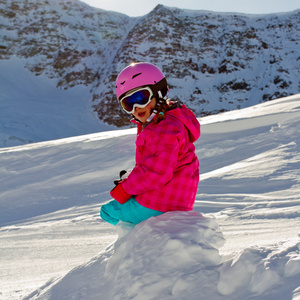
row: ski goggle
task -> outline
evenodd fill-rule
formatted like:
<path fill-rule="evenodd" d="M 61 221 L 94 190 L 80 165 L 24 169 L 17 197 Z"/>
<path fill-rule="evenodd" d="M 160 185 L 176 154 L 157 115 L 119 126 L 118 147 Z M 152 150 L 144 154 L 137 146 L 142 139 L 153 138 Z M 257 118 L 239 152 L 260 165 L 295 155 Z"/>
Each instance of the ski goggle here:
<path fill-rule="evenodd" d="M 150 103 L 153 98 L 153 94 L 152 90 L 148 87 L 143 87 L 143 88 L 136 90 L 133 91 L 122 98 L 120 99 L 120 103 L 124 111 L 128 113 L 133 113 L 136 107 L 144 108 L 145 107 Z"/>

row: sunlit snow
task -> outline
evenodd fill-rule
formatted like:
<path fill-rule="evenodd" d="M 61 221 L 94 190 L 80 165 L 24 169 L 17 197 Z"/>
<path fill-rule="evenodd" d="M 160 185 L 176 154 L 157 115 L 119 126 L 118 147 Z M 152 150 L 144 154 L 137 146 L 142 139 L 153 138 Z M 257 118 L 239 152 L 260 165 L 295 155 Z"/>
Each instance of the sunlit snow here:
<path fill-rule="evenodd" d="M 101 220 L 98 213 L 102 204 L 110 200 L 109 192 L 120 170 L 132 168 L 134 164 L 135 138 L 135 129 L 109 131 L 0 149 L 0 260 L 1 264 L 0 291 L 1 299 L 225 299 L 300 299 L 300 197 L 300 158 L 299 149 L 300 115 L 299 94 L 240 110 L 200 119 L 202 135 L 195 145 L 200 162 L 200 180 L 194 212 L 185 213 L 174 212 L 150 219 L 134 228 L 125 224 L 118 225 L 117 229 Z"/>

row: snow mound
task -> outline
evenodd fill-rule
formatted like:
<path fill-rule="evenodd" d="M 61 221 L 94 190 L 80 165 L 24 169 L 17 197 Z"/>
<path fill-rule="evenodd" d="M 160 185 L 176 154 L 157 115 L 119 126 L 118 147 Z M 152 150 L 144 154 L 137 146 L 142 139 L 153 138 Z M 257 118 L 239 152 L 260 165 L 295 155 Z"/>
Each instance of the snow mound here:
<path fill-rule="evenodd" d="M 157 217 L 151 218 L 133 227 L 123 222 L 118 229 L 119 239 L 96 257 L 89 262 L 72 270 L 64 277 L 49 281 L 44 286 L 30 294 L 26 299 L 86 299 L 115 299 L 144 299 L 167 299 L 177 297 L 181 298 L 196 275 L 198 284 L 205 284 L 216 287 L 218 276 L 218 269 L 222 261 L 218 248 L 224 244 L 225 240 L 214 218 L 204 216 L 200 213 L 195 211 L 188 212 L 169 212 Z"/>
<path fill-rule="evenodd" d="M 279 295 L 276 287 L 283 286 L 284 282 L 295 281 L 295 286 L 299 288 L 300 272 L 300 240 L 299 238 L 292 242 L 287 242 L 271 247 L 253 247 L 244 250 L 231 259 L 224 262 L 220 272 L 220 278 L 218 284 L 218 290 L 220 294 L 225 295 L 237 294 L 242 291 L 254 296 L 263 295 L 264 299 L 292 299 L 280 297 L 287 297 L 291 289 L 287 291 L 283 288 L 279 291 L 283 294 Z M 288 288 L 288 283 L 285 287 Z"/>
<path fill-rule="evenodd" d="M 117 242 L 115 252 L 108 263 L 105 274 L 114 280 L 113 299 L 141 299 L 145 300 L 156 299 L 166 299 L 171 295 L 184 295 L 189 283 L 188 275 L 195 273 L 201 274 L 213 270 L 220 264 L 222 260 L 218 250 L 224 243 L 224 239 L 214 219 L 205 217 L 199 212 L 192 211 L 190 212 L 169 212 L 157 217 L 148 220 L 138 225 L 126 236 Z M 206 279 L 207 273 L 202 279 Z M 212 272 L 217 275 L 215 271 Z"/>
<path fill-rule="evenodd" d="M 300 288 L 299 284 L 300 276 L 300 238 L 278 245 L 267 247 L 256 247 L 248 248 L 225 260 L 219 253 L 219 248 L 223 246 L 225 240 L 214 218 L 195 211 L 188 212 L 169 212 L 157 217 L 150 218 L 134 227 L 126 223 L 119 223 L 117 230 L 120 238 L 88 263 L 74 269 L 62 278 L 50 281 L 24 299 L 73 299 L 140 300 L 165 299 L 163 300 L 202 299 L 226 300 L 255 299 L 273 300 L 278 299 L 298 299 Z"/>

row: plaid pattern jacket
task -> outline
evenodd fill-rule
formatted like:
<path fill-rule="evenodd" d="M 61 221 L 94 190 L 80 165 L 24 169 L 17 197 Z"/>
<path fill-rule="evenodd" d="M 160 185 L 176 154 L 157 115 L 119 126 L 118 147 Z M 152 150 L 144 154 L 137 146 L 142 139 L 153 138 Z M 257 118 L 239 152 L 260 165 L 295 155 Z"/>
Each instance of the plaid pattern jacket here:
<path fill-rule="evenodd" d="M 199 162 L 195 152 L 195 147 L 193 143 L 200 137 L 200 124 L 192 112 L 184 105 L 166 112 L 165 119 L 157 124 L 151 123 L 142 130 L 142 124 L 138 124 L 138 133 L 136 141 L 136 164 L 126 180 L 121 183 L 126 193 L 136 196 L 135 197 L 138 203 L 145 207 L 163 212 L 176 210 L 185 211 L 192 210 L 195 201 L 199 180 Z"/>

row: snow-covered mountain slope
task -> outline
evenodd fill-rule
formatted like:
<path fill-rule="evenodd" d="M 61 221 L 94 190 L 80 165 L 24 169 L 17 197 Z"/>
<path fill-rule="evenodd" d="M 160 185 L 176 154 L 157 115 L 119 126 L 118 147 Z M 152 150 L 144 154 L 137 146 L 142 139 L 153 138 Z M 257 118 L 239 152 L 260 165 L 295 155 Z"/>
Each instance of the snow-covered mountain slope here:
<path fill-rule="evenodd" d="M 44 75 L 36 76 L 22 66 L 24 60 L 15 57 L 7 61 L 0 61 L 0 68 L 6 72 L 0 72 L 0 147 L 8 147 L 43 141 L 75 136 L 85 134 L 102 131 L 110 130 L 115 127 L 110 126 L 99 121 L 96 115 L 92 112 L 88 101 L 89 91 L 87 87 L 79 85 L 71 89 L 65 90 L 57 89 L 55 81 L 48 78 Z"/>
<path fill-rule="evenodd" d="M 299 53 L 300 11 L 266 15 L 251 15 L 183 10 L 159 5 L 151 12 L 143 17 L 131 18 L 125 15 L 93 8 L 77 0 L 64 1 L 60 0 L 15 0 L 11 1 L 0 1 L 0 60 L 9 60 L 16 56 L 20 59 L 20 67 L 24 67 L 36 75 L 53 79 L 52 84 L 63 90 L 75 88 L 74 97 L 82 99 L 81 94 L 75 95 L 79 85 L 87 87 L 86 102 L 91 112 L 95 109 L 99 118 L 109 124 L 117 126 L 127 126 L 129 117 L 123 113 L 115 100 L 114 89 L 114 81 L 119 71 L 133 61 L 149 61 L 155 63 L 163 70 L 170 84 L 172 98 L 177 98 L 186 103 L 199 117 L 212 113 L 246 107 L 265 101 L 299 93 L 300 58 Z M 29 106 L 27 99 L 32 95 L 24 85 L 20 90 L 23 103 Z M 6 74 L 6 66 L 1 64 L 0 74 Z M 9 98 L 2 96 L 2 101 L 9 105 Z M 48 95 L 54 99 L 56 92 Z M 66 112 L 71 107 L 67 105 Z M 29 140 L 25 135 L 23 140 Z"/>
<path fill-rule="evenodd" d="M 259 15 L 248 15 L 182 10 L 159 5 L 150 13 L 137 21 L 118 51 L 110 68 L 107 77 L 98 79 L 93 91 L 95 103 L 99 102 L 98 116 L 107 122 L 116 124 L 114 120 L 119 120 L 120 108 L 115 108 L 114 80 L 120 70 L 132 61 L 141 61 L 148 60 L 159 66 L 163 71 L 170 85 L 170 97 L 184 102 L 199 116 L 239 108 L 247 107 L 265 101 L 299 93 L 300 89 L 299 82 L 300 63 L 299 52 L 299 25 L 300 11 L 283 14 Z"/>
<path fill-rule="evenodd" d="M 188 214 L 172 213 L 149 220 L 133 229 L 122 225 L 117 230 L 121 239 L 116 243 L 117 234 L 114 227 L 102 221 L 99 216 L 100 205 L 110 200 L 109 191 L 120 170 L 130 168 L 134 165 L 135 129 L 104 132 L 64 139 L 0 149 L 0 204 L 1 298 L 6 299 L 21 299 L 28 295 L 27 299 L 94 299 L 101 296 L 105 299 L 141 299 L 141 292 L 148 299 L 198 299 L 205 295 L 204 299 L 262 299 L 266 300 L 298 299 L 300 291 L 299 261 L 300 173 L 299 135 L 300 131 L 300 94 L 239 110 L 200 119 L 202 135 L 196 144 L 197 154 L 200 160 L 200 181 L 194 211 Z M 155 257 L 161 257 L 162 261 L 155 261 Z"/>

